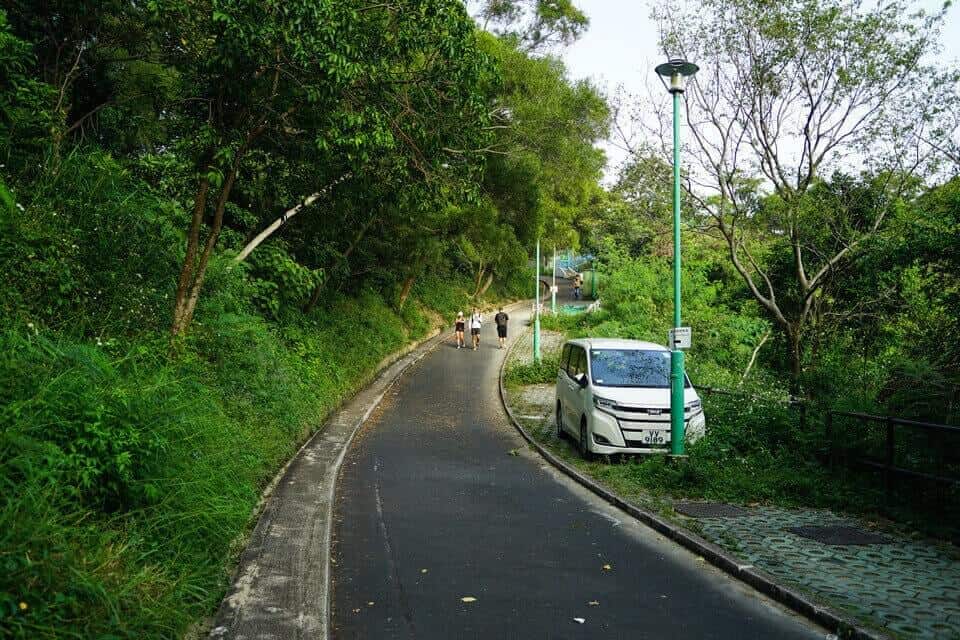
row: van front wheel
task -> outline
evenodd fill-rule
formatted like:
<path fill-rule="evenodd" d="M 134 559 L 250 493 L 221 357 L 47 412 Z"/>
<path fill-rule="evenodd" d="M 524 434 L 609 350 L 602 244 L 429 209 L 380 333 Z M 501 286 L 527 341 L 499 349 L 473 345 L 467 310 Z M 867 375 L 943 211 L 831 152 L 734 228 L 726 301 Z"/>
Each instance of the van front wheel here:
<path fill-rule="evenodd" d="M 585 417 L 582 417 L 580 422 L 579 441 L 579 447 L 581 456 L 584 460 L 589 461 L 593 460 L 593 455 L 589 447 L 589 436 L 587 430 L 587 425 Z"/>
<path fill-rule="evenodd" d="M 565 432 L 563 427 L 562 418 L 562 407 L 560 402 L 558 402 L 556 408 L 555 424 L 556 426 L 556 434 L 557 438 L 562 440 L 565 436 Z"/>

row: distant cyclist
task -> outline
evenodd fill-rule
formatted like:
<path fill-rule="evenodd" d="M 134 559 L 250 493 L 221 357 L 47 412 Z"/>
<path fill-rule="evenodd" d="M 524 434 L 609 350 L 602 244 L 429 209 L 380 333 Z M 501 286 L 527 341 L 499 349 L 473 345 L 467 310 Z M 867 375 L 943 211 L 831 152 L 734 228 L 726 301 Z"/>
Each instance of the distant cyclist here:
<path fill-rule="evenodd" d="M 465 330 L 465 320 L 463 311 L 458 311 L 455 322 L 455 331 L 457 342 L 457 348 L 459 349 L 465 346 L 464 332 Z"/>
<path fill-rule="evenodd" d="M 480 334 L 482 322 L 482 317 L 477 308 L 474 308 L 470 319 L 470 327 L 472 339 L 473 350 L 477 350 L 480 342 Z"/>
<path fill-rule="evenodd" d="M 499 344 L 499 348 L 503 350 L 507 336 L 507 328 L 509 317 L 503 310 L 502 306 L 494 318 L 496 324 Z"/>

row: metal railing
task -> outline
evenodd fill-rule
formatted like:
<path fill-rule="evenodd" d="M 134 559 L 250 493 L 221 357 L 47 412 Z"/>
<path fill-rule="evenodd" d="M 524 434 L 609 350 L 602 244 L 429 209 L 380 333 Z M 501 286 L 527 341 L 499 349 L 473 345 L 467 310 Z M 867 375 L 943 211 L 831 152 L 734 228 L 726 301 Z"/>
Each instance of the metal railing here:
<path fill-rule="evenodd" d="M 796 410 L 800 431 L 806 432 L 812 415 L 822 418 L 826 448 L 824 453 L 827 465 L 833 468 L 840 464 L 860 467 L 883 473 L 884 499 L 889 503 L 896 478 L 907 478 L 936 484 L 941 490 L 945 487 L 960 487 L 960 426 L 857 412 L 828 409 L 809 400 L 792 397 L 767 396 L 705 386 L 694 386 L 701 395 L 707 397 L 715 395 L 776 404 Z M 841 436 L 837 418 L 854 420 L 866 428 Z M 881 425 L 883 432 L 879 438 L 869 432 L 869 425 Z M 942 493 L 938 490 L 937 501 L 941 501 Z M 820 419 L 814 419 L 814 424 L 820 424 Z M 906 431 L 910 435 L 897 432 Z"/>
<path fill-rule="evenodd" d="M 947 475 L 947 452 L 957 455 L 960 450 L 960 427 L 950 425 L 913 420 L 890 416 L 881 416 L 858 412 L 827 410 L 825 417 L 825 434 L 829 447 L 829 465 L 836 466 L 838 453 L 848 453 L 837 446 L 835 418 L 840 417 L 854 418 L 861 426 L 872 423 L 883 425 L 884 434 L 882 455 L 878 458 L 864 455 L 862 451 L 853 456 L 846 455 L 848 461 L 883 473 L 885 497 L 888 501 L 893 490 L 893 481 L 896 476 L 927 481 L 943 485 L 960 485 L 960 475 Z M 897 445 L 897 428 L 911 430 L 914 434 L 924 434 L 926 442 L 919 442 L 917 438 L 905 444 L 906 452 L 899 458 L 932 461 L 934 469 L 917 469 L 898 464 Z M 955 438 L 953 447 L 946 447 L 948 438 Z"/>

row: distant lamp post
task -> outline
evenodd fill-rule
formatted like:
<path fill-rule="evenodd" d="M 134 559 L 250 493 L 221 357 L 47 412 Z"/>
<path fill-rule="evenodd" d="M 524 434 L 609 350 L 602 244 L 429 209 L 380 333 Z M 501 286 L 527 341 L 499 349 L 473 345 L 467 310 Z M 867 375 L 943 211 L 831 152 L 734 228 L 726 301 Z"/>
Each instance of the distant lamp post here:
<path fill-rule="evenodd" d="M 662 78 L 666 87 L 673 97 L 673 234 L 674 256 L 673 266 L 674 284 L 674 309 L 673 324 L 675 332 L 681 327 L 681 275 L 680 218 L 680 144 L 679 130 L 681 95 L 684 91 L 686 80 L 699 70 L 698 66 L 681 58 L 672 58 L 667 62 L 659 65 L 654 69 Z M 678 456 L 684 455 L 685 430 L 684 425 L 684 394 L 685 380 L 683 351 L 678 348 L 676 338 L 671 346 L 671 454 Z"/>
<path fill-rule="evenodd" d="M 556 316 L 556 294 L 557 290 L 556 281 L 556 263 L 557 257 L 556 250 L 556 246 L 554 246 L 553 254 L 552 275 L 551 298 L 551 314 Z"/>
<path fill-rule="evenodd" d="M 540 241 L 538 237 L 537 241 L 535 259 L 536 265 L 535 280 L 536 278 L 535 299 L 533 347 L 533 355 L 535 363 L 541 363 L 541 347 L 540 324 Z"/>

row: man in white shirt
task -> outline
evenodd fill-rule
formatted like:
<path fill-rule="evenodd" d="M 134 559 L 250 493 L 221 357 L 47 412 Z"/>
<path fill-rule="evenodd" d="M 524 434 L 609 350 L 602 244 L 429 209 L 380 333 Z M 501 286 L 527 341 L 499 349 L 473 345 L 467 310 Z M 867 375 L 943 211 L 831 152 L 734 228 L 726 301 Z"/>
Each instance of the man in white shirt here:
<path fill-rule="evenodd" d="M 470 327 L 473 345 L 473 350 L 477 350 L 480 342 L 480 333 L 482 322 L 482 318 L 480 313 L 477 308 L 474 308 L 470 320 Z"/>

